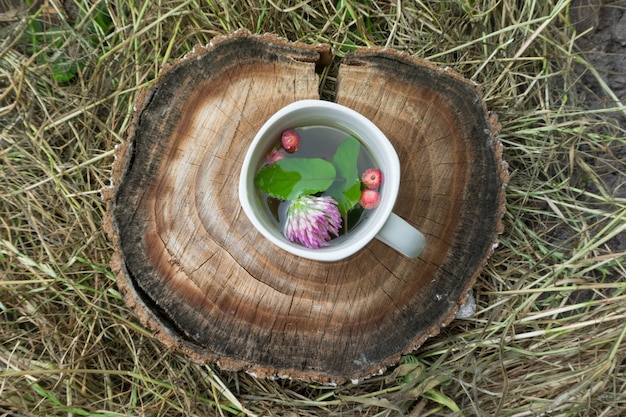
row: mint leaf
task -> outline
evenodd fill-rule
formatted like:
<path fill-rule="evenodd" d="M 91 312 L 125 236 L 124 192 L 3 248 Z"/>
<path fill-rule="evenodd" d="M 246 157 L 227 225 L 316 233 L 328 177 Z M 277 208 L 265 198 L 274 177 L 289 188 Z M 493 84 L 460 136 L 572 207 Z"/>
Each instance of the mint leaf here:
<path fill-rule="evenodd" d="M 348 211 L 357 204 L 361 196 L 360 181 L 358 174 L 357 162 L 360 149 L 360 142 L 354 136 L 350 136 L 339 145 L 333 158 L 333 165 L 335 166 L 339 179 L 333 183 L 326 193 L 335 199 L 338 203 L 338 207 L 342 216 L 345 217 Z"/>
<path fill-rule="evenodd" d="M 277 161 L 262 168 L 257 174 L 254 181 L 256 186 L 263 192 L 270 196 L 286 200 L 293 200 L 303 194 L 313 194 L 326 191 L 336 179 L 336 170 L 333 164 L 320 158 L 286 158 Z"/>

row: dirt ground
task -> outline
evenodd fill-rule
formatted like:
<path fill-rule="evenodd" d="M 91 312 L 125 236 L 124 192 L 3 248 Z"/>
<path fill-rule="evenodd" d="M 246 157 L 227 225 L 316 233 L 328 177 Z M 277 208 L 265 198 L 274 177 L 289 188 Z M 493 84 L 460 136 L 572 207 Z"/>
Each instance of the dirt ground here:
<path fill-rule="evenodd" d="M 576 0 L 572 5 L 572 18 L 578 33 L 586 33 L 576 42 L 576 47 L 583 53 L 585 58 L 598 73 L 623 106 L 626 102 L 626 1 L 596 0 Z M 613 197 L 618 198 L 626 198 L 626 174 L 623 169 L 626 162 L 626 147 L 616 146 L 605 150 L 606 154 L 594 162 L 600 178 Z M 578 69 L 581 78 L 576 93 L 578 99 L 583 101 L 588 109 L 603 109 L 617 106 L 604 90 L 593 73 L 581 65 Z M 626 129 L 626 111 L 610 115 L 616 118 L 622 128 L 618 131 L 606 131 L 598 133 L 623 136 Z M 614 252 L 626 251 L 626 235 L 623 233 L 608 243 Z M 591 191 L 597 191 L 597 186 L 591 183 L 585 187 Z M 596 165 L 598 160 L 606 160 L 607 164 L 601 167 Z M 615 164 L 607 163 L 614 160 Z"/>
<path fill-rule="evenodd" d="M 577 41 L 578 48 L 585 53 L 586 58 L 596 69 L 608 84 L 622 104 L 626 101 L 626 1 L 617 2 L 605 0 L 576 0 L 574 11 L 577 32 L 582 33 L 588 30 L 590 31 Z M 601 92 L 600 87 L 594 77 L 590 74 L 583 75 L 583 81 L 596 96 L 588 95 L 588 103 L 590 108 L 601 108 L 613 105 L 607 97 Z"/>

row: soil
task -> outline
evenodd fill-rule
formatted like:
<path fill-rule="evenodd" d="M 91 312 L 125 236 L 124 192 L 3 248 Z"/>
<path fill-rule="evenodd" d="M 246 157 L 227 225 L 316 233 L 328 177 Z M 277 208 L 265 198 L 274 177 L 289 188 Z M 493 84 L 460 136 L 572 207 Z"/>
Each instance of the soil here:
<path fill-rule="evenodd" d="M 578 33 L 587 33 L 577 41 L 577 47 L 583 53 L 586 60 L 595 68 L 618 98 L 623 105 L 626 100 L 626 1 L 590 0 L 576 0 L 572 2 L 571 18 Z M 593 94 L 587 94 L 589 108 L 598 108 L 611 107 L 615 105 L 604 93 L 593 75 L 588 72 L 583 75 L 582 81 Z"/>
<path fill-rule="evenodd" d="M 599 74 L 622 105 L 626 104 L 626 1 L 596 0 L 573 0 L 570 11 L 570 18 L 577 32 L 586 34 L 577 40 L 575 45 L 585 59 Z M 623 141 L 615 141 L 606 146 L 604 150 L 596 153 L 594 158 L 584 161 L 592 165 L 605 190 L 615 198 L 626 198 L 626 148 Z M 581 66 L 577 69 L 581 77 L 576 93 L 577 99 L 582 101 L 582 106 L 591 109 L 600 109 L 616 107 L 614 100 L 605 92 L 595 76 L 587 69 Z M 609 130 L 605 127 L 598 127 L 600 134 L 623 138 L 626 130 L 626 113 L 622 111 L 609 115 L 617 120 L 615 125 L 622 128 Z M 626 233 L 622 233 L 606 243 L 613 253 L 626 251 Z M 591 192 L 599 192 L 597 184 L 591 182 L 584 187 Z"/>

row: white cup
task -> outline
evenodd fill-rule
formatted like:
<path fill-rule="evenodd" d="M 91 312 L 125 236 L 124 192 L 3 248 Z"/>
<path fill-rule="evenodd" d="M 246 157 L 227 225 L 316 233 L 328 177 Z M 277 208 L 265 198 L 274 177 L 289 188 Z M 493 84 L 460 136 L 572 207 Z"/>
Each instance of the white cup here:
<path fill-rule="evenodd" d="M 400 165 L 398 155 L 390 142 L 377 126 L 364 116 L 349 108 L 332 102 L 320 100 L 301 100 L 288 105 L 277 112 L 263 125 L 253 140 L 245 156 L 240 176 L 239 189 L 239 197 L 242 208 L 250 221 L 261 234 L 275 245 L 292 254 L 305 258 L 320 261 L 337 261 L 353 255 L 375 238 L 408 257 L 414 258 L 420 255 L 425 246 L 425 238 L 417 229 L 392 212 L 398 193 L 400 182 Z M 268 214 L 254 184 L 254 177 L 263 164 L 265 157 L 279 139 L 283 131 L 306 126 L 326 126 L 336 128 L 357 137 L 370 154 L 383 174 L 383 185 L 380 191 L 380 203 L 355 229 L 338 239 L 332 241 L 330 246 L 313 249 L 289 241 Z"/>

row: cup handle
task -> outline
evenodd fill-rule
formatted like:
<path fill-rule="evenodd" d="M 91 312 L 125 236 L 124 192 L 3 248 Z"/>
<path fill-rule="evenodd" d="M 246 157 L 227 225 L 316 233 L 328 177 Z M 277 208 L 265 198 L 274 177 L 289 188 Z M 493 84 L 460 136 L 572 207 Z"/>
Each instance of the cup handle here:
<path fill-rule="evenodd" d="M 424 235 L 403 219 L 392 212 L 387 221 L 376 237 L 379 240 L 397 251 L 410 258 L 415 258 L 419 256 L 425 248 L 426 242 Z"/>

